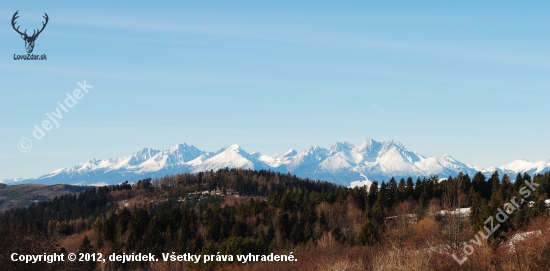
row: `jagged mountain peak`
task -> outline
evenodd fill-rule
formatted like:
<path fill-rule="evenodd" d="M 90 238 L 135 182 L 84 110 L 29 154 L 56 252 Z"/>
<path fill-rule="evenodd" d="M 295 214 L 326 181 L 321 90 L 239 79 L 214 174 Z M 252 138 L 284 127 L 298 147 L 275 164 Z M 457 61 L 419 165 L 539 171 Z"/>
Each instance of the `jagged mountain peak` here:
<path fill-rule="evenodd" d="M 550 167 L 550 160 L 544 161 L 531 162 L 526 159 L 519 159 L 507 164 L 503 165 L 499 167 L 504 172 L 508 172 L 508 171 L 520 173 L 525 173 L 540 172 L 544 170 L 546 168 Z"/>
<path fill-rule="evenodd" d="M 321 160 L 325 158 L 329 152 L 327 149 L 316 146 L 310 146 L 303 152 L 298 154 L 297 157 L 301 157 L 306 159 L 311 158 L 309 159 Z"/>
<path fill-rule="evenodd" d="M 297 155 L 298 153 L 295 149 L 291 149 L 289 150 L 282 155 L 284 156 L 290 156 Z"/>
<path fill-rule="evenodd" d="M 452 161 L 456 161 L 456 159 L 454 159 L 451 155 L 447 154 L 443 154 L 440 158 L 445 160 Z"/>
<path fill-rule="evenodd" d="M 347 151 L 351 150 L 356 146 L 352 144 L 351 144 L 346 141 L 342 142 L 337 142 L 330 147 L 329 149 L 330 153 L 335 153 L 341 151 Z"/>
<path fill-rule="evenodd" d="M 218 154 L 224 152 L 241 152 L 243 151 L 239 144 L 234 144 L 227 147 L 224 147 L 215 152 Z"/>
<path fill-rule="evenodd" d="M 149 148 L 144 148 L 126 157 L 99 160 L 93 159 L 73 167 L 59 169 L 45 175 L 22 181 L 28 183 L 40 183 L 49 184 L 62 183 L 75 184 L 106 183 L 111 184 L 151 177 L 157 177 L 184 172 L 194 172 L 226 168 L 268 169 L 285 173 L 290 172 L 300 177 L 324 180 L 346 185 L 351 183 L 368 184 L 372 181 L 386 181 L 393 177 L 398 178 L 439 176 L 446 179 L 449 175 L 455 176 L 460 172 L 473 176 L 478 170 L 490 176 L 496 169 L 500 173 L 515 174 L 519 172 L 542 173 L 550 170 L 550 161 L 530 162 L 526 160 L 517 160 L 504 166 L 485 169 L 460 162 L 447 154 L 438 157 L 426 158 L 419 153 L 407 150 L 400 142 L 392 140 L 381 142 L 369 138 L 357 145 L 344 141 L 335 143 L 327 149 L 317 146 L 311 146 L 300 152 L 293 149 L 281 154 L 271 156 L 263 155 L 259 152 L 249 153 L 236 144 L 221 149 L 216 152 L 205 152 L 187 143 L 179 144 L 162 151 Z"/>
<path fill-rule="evenodd" d="M 369 137 L 364 141 L 358 145 L 356 146 L 359 148 L 367 148 L 371 147 L 375 145 L 380 145 L 380 142 L 376 141 Z"/>
<path fill-rule="evenodd" d="M 149 156 L 152 156 L 160 151 L 156 150 L 155 150 L 151 148 L 142 148 L 142 149 L 138 151 L 133 154 L 134 156 L 138 156 L 145 155 L 149 154 Z M 155 154 L 150 154 L 153 153 Z"/>
<path fill-rule="evenodd" d="M 370 138 L 366 138 L 368 139 L 364 141 L 355 147 L 354 150 L 364 155 L 365 156 L 365 160 L 370 161 L 374 161 L 382 148 L 383 144 Z"/>
<path fill-rule="evenodd" d="M 225 149 L 225 151 L 240 152 L 242 151 L 242 149 L 238 144 L 234 144 L 230 146 Z"/>
<path fill-rule="evenodd" d="M 170 150 L 167 150 L 171 152 L 185 150 L 190 148 L 194 148 L 194 146 L 193 145 L 189 145 L 186 143 L 182 143 L 175 145 L 168 149 Z"/>
<path fill-rule="evenodd" d="M 392 140 L 387 141 L 383 142 L 383 148 L 387 149 L 396 148 L 400 150 L 405 150 L 406 152 L 406 149 L 400 142 Z"/>
<path fill-rule="evenodd" d="M 160 151 L 149 148 L 144 148 L 139 151 L 131 155 L 125 162 L 128 165 L 133 166 L 138 165 L 141 163 L 150 159 L 154 156 L 161 152 Z"/>

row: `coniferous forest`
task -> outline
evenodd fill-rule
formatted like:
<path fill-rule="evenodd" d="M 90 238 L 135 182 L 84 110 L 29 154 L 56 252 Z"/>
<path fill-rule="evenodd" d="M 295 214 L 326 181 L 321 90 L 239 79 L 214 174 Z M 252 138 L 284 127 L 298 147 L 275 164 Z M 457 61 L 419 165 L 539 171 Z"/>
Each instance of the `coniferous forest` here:
<path fill-rule="evenodd" d="M 145 179 L 132 184 L 125 182 L 118 185 L 92 188 L 77 195 L 68 194 L 24 208 L 10 209 L 0 215 L 0 264 L 3 270 L 548 270 L 550 266 L 550 221 L 546 199 L 550 193 L 550 173 L 532 176 L 525 174 L 499 176 L 496 171 L 489 179 L 480 172 L 472 176 L 462 174 L 442 180 L 437 177 L 425 178 L 392 179 L 386 182 L 373 182 L 370 188 L 348 188 L 327 182 L 298 178 L 294 175 L 261 170 L 223 169 L 193 174 L 183 173 L 154 180 Z M 153 254 L 159 261 L 82 261 L 47 262 L 28 263 L 10 260 L 12 253 L 37 255 L 59 253 L 101 253 L 105 259 L 110 254 Z M 163 255 L 233 255 L 233 259 L 206 262 L 180 261 L 163 261 Z M 292 255 L 297 261 L 250 261 L 244 264 L 238 261 L 236 255 Z"/>

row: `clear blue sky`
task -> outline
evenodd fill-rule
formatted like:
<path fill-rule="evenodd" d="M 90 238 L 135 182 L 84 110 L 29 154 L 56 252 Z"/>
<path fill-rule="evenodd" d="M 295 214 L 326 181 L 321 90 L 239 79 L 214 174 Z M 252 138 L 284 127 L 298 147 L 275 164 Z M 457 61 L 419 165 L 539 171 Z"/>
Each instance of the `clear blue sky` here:
<path fill-rule="evenodd" d="M 94 158 L 100 159 L 128 155 L 144 147 L 166 149 L 178 143 L 190 143 L 203 150 L 212 151 L 235 143 L 247 150 L 272 155 L 294 148 L 300 151 L 311 145 L 327 147 L 339 140 L 358 144 L 368 137 L 381 141 L 392 139 L 402 142 L 407 148 L 431 157 L 447 153 L 461 161 L 485 167 L 508 163 L 516 159 L 545 160 L 550 159 L 550 73 L 550 3 L 546 1 L 531 2 L 505 1 L 447 3 L 448 1 L 424 1 L 420 4 L 409 1 L 331 1 L 174 1 L 158 3 L 151 1 L 91 1 L 84 3 L 73 1 L 3 1 L 0 15 L 0 179 L 19 176 L 27 179 Z M 32 132 L 65 98 L 84 78 L 93 88 L 59 121 L 60 127 L 49 130 L 41 140 L 34 139 Z M 24 42 L 11 26 L 11 17 L 19 9 L 21 29 L 40 28 L 43 12 L 47 12 L 51 20 L 37 40 L 33 54 L 47 54 L 48 61 L 14 61 L 13 54 L 25 54 Z M 20 138 L 32 139 L 32 149 L 25 153 L 18 150 Z"/>

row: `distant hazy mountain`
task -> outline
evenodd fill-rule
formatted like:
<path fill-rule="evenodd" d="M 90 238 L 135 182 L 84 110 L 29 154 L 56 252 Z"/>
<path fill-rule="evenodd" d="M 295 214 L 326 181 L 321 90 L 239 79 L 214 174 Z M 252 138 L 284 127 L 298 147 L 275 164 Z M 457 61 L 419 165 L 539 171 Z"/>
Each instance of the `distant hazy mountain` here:
<path fill-rule="evenodd" d="M 344 142 L 337 142 L 328 149 L 315 146 L 310 147 L 299 153 L 292 149 L 281 155 L 268 156 L 255 152 L 249 153 L 235 145 L 212 152 L 201 151 L 192 145 L 180 144 L 163 151 L 146 148 L 126 157 L 98 160 L 94 159 L 69 168 L 62 168 L 42 176 L 26 180 L 14 179 L 3 180 L 7 185 L 20 183 L 100 185 L 121 183 L 127 180 L 131 182 L 148 177 L 155 178 L 185 172 L 195 172 L 225 168 L 268 169 L 285 173 L 289 172 L 300 177 L 325 180 L 344 185 L 356 185 L 369 184 L 372 180 L 385 181 L 393 177 L 397 178 L 438 176 L 444 178 L 455 176 L 460 172 L 473 176 L 478 170 L 488 175 L 497 170 L 501 176 L 506 172 L 513 180 L 516 174 L 526 172 L 530 174 L 543 173 L 550 170 L 550 161 L 531 162 L 524 160 L 518 160 L 502 166 L 485 169 L 461 162 L 446 154 L 439 157 L 426 158 L 417 152 L 407 150 L 401 143 L 394 141 L 378 142 L 370 138 L 357 145 Z"/>

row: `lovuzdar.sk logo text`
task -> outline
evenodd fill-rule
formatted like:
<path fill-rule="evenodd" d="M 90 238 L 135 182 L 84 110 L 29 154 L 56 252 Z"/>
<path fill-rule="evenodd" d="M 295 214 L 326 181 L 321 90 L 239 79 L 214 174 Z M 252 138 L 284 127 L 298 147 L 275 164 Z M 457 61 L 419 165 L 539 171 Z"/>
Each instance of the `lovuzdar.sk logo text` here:
<path fill-rule="evenodd" d="M 41 30 L 37 29 L 33 30 L 33 34 L 29 36 L 26 29 L 22 32 L 19 30 L 20 26 L 16 26 L 17 22 L 15 21 L 19 18 L 17 10 L 12 17 L 11 24 L 14 30 L 19 34 L 20 34 L 25 43 L 25 47 L 28 54 L 26 55 L 18 55 L 14 54 L 14 60 L 46 60 L 47 58 L 45 54 L 41 55 L 36 55 L 32 54 L 35 45 L 35 41 L 45 28 L 48 23 L 49 19 L 47 13 L 43 13 L 46 14 L 42 17 L 46 20 L 41 24 L 43 24 Z"/>

